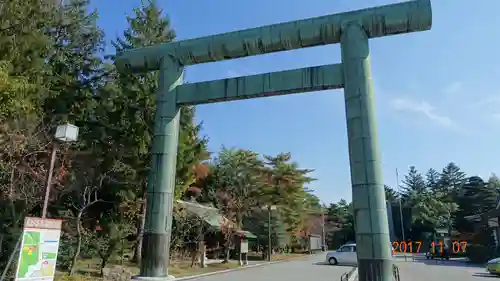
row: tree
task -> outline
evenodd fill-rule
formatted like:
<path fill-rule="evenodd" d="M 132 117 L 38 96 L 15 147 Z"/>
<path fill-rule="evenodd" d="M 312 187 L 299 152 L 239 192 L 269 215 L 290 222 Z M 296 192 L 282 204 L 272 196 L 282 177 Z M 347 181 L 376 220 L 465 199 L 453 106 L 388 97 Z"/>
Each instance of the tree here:
<path fill-rule="evenodd" d="M 269 242 L 269 214 L 271 217 L 270 223 L 271 229 L 271 243 L 274 247 L 278 247 L 283 248 L 289 243 L 289 238 L 287 234 L 282 216 L 279 209 L 269 211 L 267 208 L 258 208 L 253 211 L 247 216 L 244 219 L 245 230 L 249 231 L 257 236 L 258 241 L 260 245 L 264 245 L 266 249 Z M 267 255 L 267 251 L 262 251 L 263 255 Z"/>
<path fill-rule="evenodd" d="M 348 203 L 342 199 L 337 203 L 333 203 L 328 207 L 327 212 L 325 227 L 326 237 L 326 241 L 328 246 L 335 249 L 345 243 L 355 241 L 354 218 L 352 203 Z"/>
<path fill-rule="evenodd" d="M 209 159 L 210 155 L 207 150 L 208 138 L 200 136 L 202 128 L 202 124 L 195 124 L 195 107 L 191 106 L 186 106 L 182 108 L 180 119 L 180 126 L 179 143 L 177 165 L 176 181 L 175 198 L 178 199 L 185 195 L 188 188 L 196 184 L 200 177 L 196 170 L 200 168 L 200 163 L 204 162 Z"/>
<path fill-rule="evenodd" d="M 435 193 L 440 191 L 438 190 L 440 179 L 440 174 L 434 169 L 432 168 L 428 170 L 425 177 L 427 178 L 425 180 L 426 188 L 429 190 L 433 191 Z"/>
<path fill-rule="evenodd" d="M 45 114 L 44 119 L 47 123 L 57 123 L 69 120 L 79 126 L 81 125 L 81 117 L 85 115 L 88 109 L 87 100 L 92 99 L 99 84 L 103 66 L 100 52 L 103 50 L 103 31 L 98 27 L 96 22 L 98 17 L 97 11 L 88 12 L 90 0 L 72 0 L 57 6 L 52 19 L 52 26 L 47 31 L 51 40 L 51 47 L 45 59 L 46 63 L 50 68 L 50 74 L 47 78 L 48 89 L 50 94 L 44 101 L 43 108 Z"/>
<path fill-rule="evenodd" d="M 65 209 L 72 211 L 76 230 L 76 243 L 75 247 L 69 268 L 69 275 L 72 276 L 75 272 L 77 262 L 83 245 L 85 232 L 86 232 L 82 223 L 85 214 L 95 205 L 106 202 L 99 198 L 101 189 L 102 189 L 107 176 L 107 172 L 101 173 L 100 167 L 90 167 L 85 165 L 92 161 L 81 162 L 77 163 L 79 172 L 74 174 L 74 185 L 62 195 L 60 201 L 63 202 Z"/>
<path fill-rule="evenodd" d="M 447 228 L 451 227 L 452 221 L 452 214 L 457 210 L 458 206 L 454 203 L 443 202 L 439 200 L 440 199 L 433 194 L 429 192 L 421 195 L 420 200 L 416 205 L 414 209 L 416 215 L 413 219 L 414 223 L 418 223 L 422 225 L 426 225 L 434 229 L 441 227 L 445 227 Z"/>
<path fill-rule="evenodd" d="M 138 229 L 136 250 L 134 255 L 135 260 L 139 261 L 141 254 L 142 236 L 145 217 L 146 203 L 146 182 L 151 159 L 149 151 L 152 143 L 153 135 L 153 126 L 155 111 L 155 96 L 158 86 L 158 72 L 153 72 L 138 74 L 116 73 L 116 69 L 112 69 L 111 74 L 116 77 L 116 87 L 108 87 L 110 94 L 104 95 L 113 97 L 112 102 L 108 107 L 106 115 L 113 117 L 114 123 L 105 127 L 118 129 L 119 136 L 115 138 L 124 149 L 119 152 L 120 161 L 134 171 L 133 178 L 128 178 L 128 182 L 132 184 L 136 199 L 140 199 L 140 207 L 137 216 Z M 139 8 L 134 9 L 134 15 L 126 18 L 130 26 L 124 33 L 123 39 L 119 38 L 113 43 L 117 53 L 136 48 L 170 42 L 175 39 L 176 34 L 171 26 L 169 18 L 165 16 L 155 1 L 147 1 Z M 175 194 L 176 199 L 182 198 L 188 187 L 196 181 L 194 170 L 196 165 L 207 159 L 209 155 L 206 150 L 207 139 L 200 137 L 201 124 L 195 124 L 194 117 L 196 110 L 192 107 L 183 107 L 181 111 Z"/>
<path fill-rule="evenodd" d="M 308 191 L 304 185 L 315 180 L 308 175 L 314 170 L 306 169 L 301 169 L 296 162 L 293 162 L 291 153 L 281 153 L 276 156 L 264 156 L 266 166 L 261 171 L 261 177 L 264 183 L 262 190 L 261 199 L 267 204 L 280 206 L 285 224 L 287 232 L 291 233 L 292 250 L 299 246 L 297 236 L 300 232 L 305 220 L 307 220 L 308 209 L 307 202 Z"/>
<path fill-rule="evenodd" d="M 484 182 L 480 177 L 474 176 L 466 179 L 460 189 L 456 194 L 457 201 L 459 208 L 456 218 L 456 225 L 458 229 L 462 231 L 473 232 L 475 227 L 464 217 L 484 213 L 496 208 L 498 195 L 497 186 L 497 180 L 495 176 L 490 177 L 489 182 Z"/>
<path fill-rule="evenodd" d="M 397 201 L 399 196 L 397 192 L 392 189 L 392 188 L 387 185 L 384 185 L 385 197 L 387 201 L 393 203 Z"/>
<path fill-rule="evenodd" d="M 229 256 L 229 248 L 232 242 L 232 236 L 234 231 L 242 229 L 244 217 L 249 214 L 258 204 L 256 196 L 261 185 L 260 180 L 259 173 L 262 168 L 262 163 L 257 153 L 248 150 L 238 149 L 230 149 L 223 147 L 211 164 L 210 172 L 203 189 L 204 195 L 201 200 L 212 203 L 230 222 L 222 228 L 226 236 L 225 249 L 225 262 L 228 262 Z"/>
<path fill-rule="evenodd" d="M 12 71 L 12 64 L 7 61 L 0 61 L 0 120 L 2 121 L 14 119 L 23 117 L 27 114 L 36 112 L 37 102 L 29 100 L 34 97 L 30 95 L 36 90 L 36 86 L 29 82 L 26 77 L 18 76 L 11 76 L 10 72 Z"/>
<path fill-rule="evenodd" d="M 420 174 L 414 166 L 410 166 L 408 174 L 404 176 L 402 193 L 401 195 L 404 201 L 406 206 L 414 206 L 419 200 L 420 195 L 426 192 L 426 188 L 425 181 L 421 173 Z"/>
<path fill-rule="evenodd" d="M 54 131 L 56 122 L 74 119 L 79 112 L 80 100 L 83 96 L 91 96 L 95 87 L 96 72 L 102 62 L 97 54 L 101 46 L 102 34 L 95 24 L 96 14 L 87 12 L 87 1 L 73 1 L 64 6 L 52 1 L 30 0 L 21 2 L 8 0 L 0 4 L 0 12 L 3 16 L 0 20 L 0 108 L 2 112 L 0 119 L 0 136 L 2 145 L 0 170 L 2 184 L 1 199 L 4 206 L 9 206 L 10 213 L 2 218 L 6 232 L 17 236 L 22 218 L 27 215 L 39 216 L 42 205 L 51 147 L 51 137 Z M 49 203 L 49 216 L 57 216 L 56 208 L 58 195 L 69 185 L 70 154 L 67 147 L 63 145 L 54 171 L 53 186 Z M 1 257 L 8 257 L 3 251 L 15 245 L 8 239 L 4 239 L 3 234 L 0 239 Z"/>
<path fill-rule="evenodd" d="M 51 68 L 46 65 L 45 60 L 51 50 L 53 42 L 45 31 L 53 27 L 53 20 L 56 9 L 47 1 L 35 0 L 29 0 L 21 2 L 13 0 L 5 0 L 0 7 L 0 50 L 0 90 L 2 121 L 11 118 L 15 119 L 24 117 L 28 113 L 35 115 L 40 114 L 42 103 L 50 93 L 46 82 L 51 72 Z"/>
<path fill-rule="evenodd" d="M 438 185 L 438 190 L 442 193 L 446 193 L 450 194 L 447 200 L 452 200 L 455 192 L 457 192 L 460 187 L 464 182 L 465 178 L 465 173 L 461 171 L 459 167 L 454 163 L 450 161 L 442 171 Z"/>

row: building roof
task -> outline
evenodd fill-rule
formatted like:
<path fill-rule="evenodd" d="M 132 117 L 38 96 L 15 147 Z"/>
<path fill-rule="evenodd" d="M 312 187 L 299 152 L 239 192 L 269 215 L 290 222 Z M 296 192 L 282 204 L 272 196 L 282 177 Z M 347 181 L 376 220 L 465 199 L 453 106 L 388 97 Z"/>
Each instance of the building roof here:
<path fill-rule="evenodd" d="M 248 231 L 242 230 L 238 230 L 240 231 L 236 231 L 235 235 L 246 238 L 247 239 L 257 239 L 257 236 L 254 234 Z"/>
<path fill-rule="evenodd" d="M 498 225 L 498 219 L 496 218 L 500 217 L 500 209 L 494 209 L 484 213 L 467 216 L 465 218 L 466 220 L 476 222 L 488 222 L 488 226 L 493 227 L 497 227 Z"/>
<path fill-rule="evenodd" d="M 192 202 L 180 200 L 177 200 L 177 202 L 181 208 L 184 208 L 189 214 L 197 216 L 199 218 L 204 220 L 209 226 L 214 228 L 218 230 L 220 229 L 222 225 L 226 225 L 228 222 L 232 224 L 230 220 L 221 215 L 219 210 L 213 207 L 200 204 L 196 202 Z M 258 237 L 252 233 L 248 231 L 243 230 L 239 230 L 234 234 L 244 237 L 248 239 L 254 239 Z"/>
<path fill-rule="evenodd" d="M 198 217 L 204 220 L 208 224 L 213 227 L 218 228 L 224 223 L 228 221 L 228 219 L 221 215 L 218 209 L 208 206 L 204 205 L 194 202 L 190 202 L 181 200 L 177 200 L 177 203 L 189 213 Z"/>

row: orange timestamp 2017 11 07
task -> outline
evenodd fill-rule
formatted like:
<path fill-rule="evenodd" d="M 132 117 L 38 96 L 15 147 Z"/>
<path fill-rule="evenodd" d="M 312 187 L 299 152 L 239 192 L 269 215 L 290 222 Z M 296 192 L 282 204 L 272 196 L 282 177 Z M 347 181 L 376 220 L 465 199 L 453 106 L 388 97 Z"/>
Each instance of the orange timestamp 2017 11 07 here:
<path fill-rule="evenodd" d="M 422 241 L 393 241 L 392 246 L 393 252 L 410 253 L 420 253 L 423 243 Z M 466 250 L 467 245 L 467 241 L 460 241 L 456 240 L 451 243 L 451 249 L 453 254 L 464 253 Z M 447 246 L 441 241 L 432 241 L 430 244 L 430 248 L 434 251 L 438 251 L 438 252 L 442 253 L 446 250 Z"/>

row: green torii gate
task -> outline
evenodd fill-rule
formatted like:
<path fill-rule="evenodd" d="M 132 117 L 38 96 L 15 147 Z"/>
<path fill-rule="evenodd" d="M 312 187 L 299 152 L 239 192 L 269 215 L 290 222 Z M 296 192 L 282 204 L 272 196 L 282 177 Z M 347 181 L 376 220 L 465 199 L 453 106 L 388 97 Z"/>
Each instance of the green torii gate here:
<path fill-rule="evenodd" d="M 139 279 L 146 280 L 169 280 L 168 269 L 171 225 L 178 139 L 180 106 L 202 104 L 324 90 L 344 88 L 353 203 L 355 215 L 359 281 L 390 281 L 392 277 L 392 260 L 380 158 L 369 52 L 369 38 L 373 38 L 412 32 L 430 30 L 432 22 L 431 0 L 417 0 L 407 2 L 289 22 L 136 49 L 119 54 L 116 63 L 119 70 L 136 72 L 159 71 L 159 88 L 156 96 L 157 104 L 152 151 L 152 167 L 148 180 L 146 224 L 143 242 L 143 254 Z M 295 49 L 336 43 L 341 43 L 342 63 L 203 82 L 183 85 L 183 72 L 185 66 Z"/>

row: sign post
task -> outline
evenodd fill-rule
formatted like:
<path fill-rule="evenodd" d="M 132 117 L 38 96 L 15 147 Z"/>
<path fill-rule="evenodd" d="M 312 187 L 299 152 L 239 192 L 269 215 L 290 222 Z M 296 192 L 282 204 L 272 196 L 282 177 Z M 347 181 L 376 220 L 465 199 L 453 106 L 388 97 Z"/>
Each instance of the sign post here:
<path fill-rule="evenodd" d="M 16 281 L 53 281 L 56 267 L 57 257 L 60 238 L 62 221 L 54 219 L 47 219 L 31 217 L 26 217 L 24 223 L 23 235 L 16 272 Z"/>
<path fill-rule="evenodd" d="M 248 241 L 245 237 L 241 237 L 243 238 L 240 238 L 240 265 L 248 265 Z"/>

